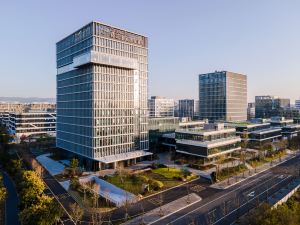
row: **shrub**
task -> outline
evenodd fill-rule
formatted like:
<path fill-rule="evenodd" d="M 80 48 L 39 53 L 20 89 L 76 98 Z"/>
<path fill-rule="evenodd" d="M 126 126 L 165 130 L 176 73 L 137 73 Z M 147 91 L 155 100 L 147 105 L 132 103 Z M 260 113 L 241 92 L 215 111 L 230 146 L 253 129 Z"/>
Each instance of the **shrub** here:
<path fill-rule="evenodd" d="M 174 180 L 183 181 L 183 177 L 179 176 L 173 176 L 173 178 Z"/>
<path fill-rule="evenodd" d="M 186 168 L 182 168 L 181 171 L 184 177 L 190 176 L 191 174 L 191 172 Z"/>
<path fill-rule="evenodd" d="M 148 177 L 142 175 L 140 176 L 139 177 L 139 178 L 142 182 L 147 183 L 148 183 L 149 179 Z"/>
<path fill-rule="evenodd" d="M 70 188 L 74 190 L 78 190 L 80 187 L 79 179 L 77 178 L 73 178 L 72 180 L 71 178 L 70 184 Z"/>
<path fill-rule="evenodd" d="M 157 168 L 168 168 L 166 165 L 162 164 L 157 164 Z"/>
<path fill-rule="evenodd" d="M 150 185 L 154 190 L 158 190 L 163 188 L 164 186 L 164 185 L 161 181 L 155 180 L 150 180 Z"/>

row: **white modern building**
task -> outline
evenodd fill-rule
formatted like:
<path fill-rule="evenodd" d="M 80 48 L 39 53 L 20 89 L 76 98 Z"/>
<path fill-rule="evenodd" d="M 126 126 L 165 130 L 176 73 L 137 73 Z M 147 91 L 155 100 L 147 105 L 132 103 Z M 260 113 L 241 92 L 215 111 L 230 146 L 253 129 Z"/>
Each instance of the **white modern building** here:
<path fill-rule="evenodd" d="M 224 127 L 224 124 L 220 123 L 216 123 L 214 124 L 205 124 L 203 129 L 192 128 L 186 129 L 180 129 L 176 130 L 175 134 L 176 144 L 176 153 L 185 156 L 195 157 L 199 159 L 205 164 L 213 163 L 218 156 L 223 155 L 227 156 L 235 151 L 239 151 L 241 149 L 240 145 L 241 141 L 240 137 L 236 136 L 236 132 L 235 128 L 230 128 Z"/>
<path fill-rule="evenodd" d="M 147 105 L 148 93 L 148 37 L 93 21 L 60 41 L 56 45 L 57 71 L 57 147 L 74 154 L 86 161 L 87 165 L 95 169 L 112 168 L 133 163 L 138 159 L 151 154 L 148 150 L 148 109 Z"/>
<path fill-rule="evenodd" d="M 30 111 L 32 112 L 20 113 L 9 113 L 9 117 L 8 128 L 10 134 L 15 136 L 17 141 L 19 141 L 23 137 L 35 136 L 40 135 L 44 135 L 55 136 L 56 134 L 56 113 L 54 112 L 36 111 Z"/>
<path fill-rule="evenodd" d="M 149 116 L 150 118 L 167 117 L 174 117 L 174 111 L 175 103 L 173 99 L 157 96 L 153 96 L 148 100 Z"/>

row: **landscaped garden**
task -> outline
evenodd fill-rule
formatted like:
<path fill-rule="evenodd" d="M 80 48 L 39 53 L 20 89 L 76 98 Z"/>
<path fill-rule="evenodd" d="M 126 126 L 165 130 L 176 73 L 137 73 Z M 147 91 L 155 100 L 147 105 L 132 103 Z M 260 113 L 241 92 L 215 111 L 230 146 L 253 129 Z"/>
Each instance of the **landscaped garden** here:
<path fill-rule="evenodd" d="M 115 175 L 111 176 L 106 176 L 105 180 L 118 187 L 123 189 L 136 195 L 147 195 L 166 189 L 170 188 L 196 178 L 197 176 L 191 173 L 186 169 L 179 169 L 173 168 L 164 167 L 160 168 L 155 168 L 144 171 L 140 173 L 135 173 L 123 170 L 124 171 L 118 171 Z"/>
<path fill-rule="evenodd" d="M 78 179 L 79 178 L 72 178 L 70 184 L 69 190 L 68 191 L 73 197 L 79 203 L 82 208 L 96 208 L 100 210 L 101 212 L 108 211 L 114 208 L 114 205 L 112 204 L 107 200 L 98 195 L 99 190 L 97 189 L 101 188 L 94 182 L 88 182 L 84 184 L 80 183 Z"/>
<path fill-rule="evenodd" d="M 260 156 L 253 158 L 249 160 L 247 160 L 247 164 L 248 162 L 253 168 L 255 168 L 262 165 L 266 163 L 268 163 L 281 158 L 285 156 L 287 154 L 285 150 L 280 150 L 282 151 L 278 151 L 268 152 L 265 157 L 263 154 L 260 154 Z"/>
<path fill-rule="evenodd" d="M 243 164 L 240 165 L 232 167 L 224 168 L 218 171 L 216 175 L 216 178 L 214 178 L 218 181 L 221 181 L 227 179 L 229 177 L 231 177 L 237 175 L 246 171 L 247 171 L 247 167 Z"/>

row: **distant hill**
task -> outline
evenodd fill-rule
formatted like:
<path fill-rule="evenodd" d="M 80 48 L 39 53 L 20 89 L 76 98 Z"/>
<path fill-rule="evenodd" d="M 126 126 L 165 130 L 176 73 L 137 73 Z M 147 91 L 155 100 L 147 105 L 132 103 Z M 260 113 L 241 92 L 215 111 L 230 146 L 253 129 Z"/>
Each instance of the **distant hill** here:
<path fill-rule="evenodd" d="M 13 102 L 26 103 L 41 102 L 56 103 L 56 99 L 54 98 L 47 98 L 31 97 L 0 97 L 0 102 Z"/>

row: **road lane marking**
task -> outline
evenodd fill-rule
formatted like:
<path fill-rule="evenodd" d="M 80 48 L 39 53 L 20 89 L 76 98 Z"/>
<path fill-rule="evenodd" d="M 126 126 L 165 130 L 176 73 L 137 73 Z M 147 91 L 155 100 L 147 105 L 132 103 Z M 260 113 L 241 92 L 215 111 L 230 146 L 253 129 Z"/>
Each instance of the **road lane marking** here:
<path fill-rule="evenodd" d="M 262 175 L 260 174 L 257 175 L 261 175 L 260 177 L 256 178 L 251 181 L 240 186 L 233 190 L 232 190 L 229 192 L 209 202 L 208 202 L 205 204 L 193 210 L 186 214 L 181 216 L 174 220 L 170 222 L 171 224 L 183 218 L 192 213 L 193 213 L 198 210 L 224 197 L 240 189 L 245 186 L 249 185 L 255 181 L 260 179 L 268 175 L 272 174 L 272 172 L 268 172 Z M 162 219 L 162 218 L 156 221 L 157 222 Z"/>
<path fill-rule="evenodd" d="M 254 198 L 253 198 L 232 211 L 225 216 L 221 218 L 214 223 L 215 224 L 222 220 L 226 217 L 228 216 L 239 209 L 255 199 L 259 198 L 259 196 L 260 196 L 266 192 L 270 189 L 271 189 L 281 183 L 286 180 L 290 177 L 290 175 L 288 176 L 282 180 L 281 180 L 273 185 L 269 188 L 266 188 L 268 189 L 262 192 Z"/>

